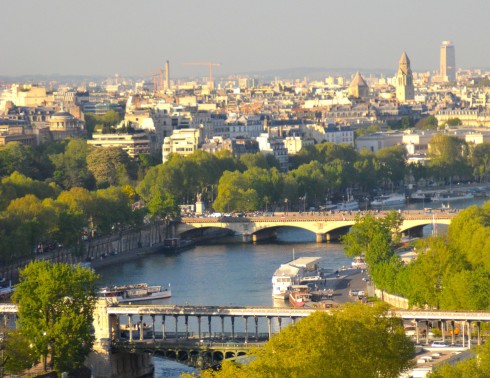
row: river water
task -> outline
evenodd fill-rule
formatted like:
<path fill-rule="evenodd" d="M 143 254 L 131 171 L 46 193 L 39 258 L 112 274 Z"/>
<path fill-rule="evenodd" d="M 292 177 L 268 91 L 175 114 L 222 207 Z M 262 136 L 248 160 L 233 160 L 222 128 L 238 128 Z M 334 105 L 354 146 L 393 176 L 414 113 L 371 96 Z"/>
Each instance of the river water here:
<path fill-rule="evenodd" d="M 139 259 L 97 269 L 97 273 L 101 275 L 99 286 L 145 282 L 156 285 L 171 285 L 172 297 L 161 302 L 164 304 L 197 305 L 256 306 L 269 306 L 278 305 L 271 295 L 271 278 L 275 270 L 283 263 L 302 256 L 321 257 L 320 265 L 324 268 L 333 271 L 342 266 L 351 265 L 351 259 L 345 256 L 340 243 L 316 243 L 314 234 L 303 230 L 292 228 L 283 228 L 278 230 L 278 237 L 276 241 L 253 244 L 244 244 L 235 239 L 219 240 L 212 244 L 200 245 L 190 250 L 174 255 L 155 254 L 145 256 Z M 196 370 L 175 362 L 155 357 L 155 377 L 177 377 L 183 372 L 191 372 Z M 482 204 L 483 200 L 473 200 L 466 203 L 454 204 L 453 208 L 463 208 L 472 204 Z M 429 204 L 413 204 L 403 208 L 420 209 Z M 431 226 L 427 226 L 423 232 L 428 235 L 431 231 Z"/>

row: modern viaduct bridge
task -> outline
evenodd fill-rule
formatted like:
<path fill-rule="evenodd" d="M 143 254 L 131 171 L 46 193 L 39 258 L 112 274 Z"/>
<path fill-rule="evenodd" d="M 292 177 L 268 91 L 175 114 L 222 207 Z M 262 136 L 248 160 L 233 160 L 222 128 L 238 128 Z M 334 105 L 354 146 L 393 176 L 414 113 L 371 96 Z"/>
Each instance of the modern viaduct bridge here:
<path fill-rule="evenodd" d="M 295 227 L 310 231 L 316 235 L 316 241 L 320 243 L 325 241 L 337 239 L 341 235 L 345 234 L 356 222 L 357 217 L 372 214 L 377 217 L 383 217 L 387 215 L 387 211 L 371 212 L 357 212 L 329 213 L 314 215 L 310 213 L 275 213 L 282 215 L 249 217 L 226 217 L 214 218 L 210 217 L 200 218 L 182 218 L 180 223 L 176 225 L 175 234 L 182 236 L 197 237 L 202 236 L 203 232 L 212 228 L 218 228 L 230 230 L 236 235 L 241 235 L 244 242 L 265 240 L 275 236 L 276 229 L 282 227 Z M 400 230 L 403 234 L 414 236 L 421 236 L 423 227 L 432 224 L 442 224 L 449 225 L 451 221 L 457 214 L 450 212 L 442 212 L 426 213 L 420 210 L 414 211 L 401 211 L 403 221 Z"/>
<path fill-rule="evenodd" d="M 199 366 L 211 366 L 219 363 L 225 359 L 235 359 L 247 354 L 251 347 L 263 345 L 274 333 L 280 332 L 282 327 L 292 324 L 316 311 L 332 311 L 321 308 L 199 306 L 163 305 L 122 305 L 102 299 L 98 302 L 94 314 L 94 323 L 95 339 L 94 351 L 85 364 L 91 366 L 95 377 L 114 377 L 132 370 L 135 376 L 151 368 L 151 355 L 160 355 Z M 428 329 L 428 322 L 439 322 L 443 340 L 450 334 L 454 345 L 455 321 L 462 327 L 463 346 L 471 346 L 471 334 L 476 331 L 476 343 L 481 344 L 480 329 L 481 322 L 490 322 L 490 311 L 461 311 L 391 310 L 388 316 L 396 316 L 416 324 L 416 341 L 419 342 L 419 324 L 423 324 L 423 329 Z M 0 304 L 0 313 L 5 320 L 15 319 L 18 310 L 14 304 Z M 267 333 L 259 333 L 259 323 L 267 326 Z M 241 331 L 237 332 L 239 322 Z M 428 339 L 428 331 L 424 335 Z"/>

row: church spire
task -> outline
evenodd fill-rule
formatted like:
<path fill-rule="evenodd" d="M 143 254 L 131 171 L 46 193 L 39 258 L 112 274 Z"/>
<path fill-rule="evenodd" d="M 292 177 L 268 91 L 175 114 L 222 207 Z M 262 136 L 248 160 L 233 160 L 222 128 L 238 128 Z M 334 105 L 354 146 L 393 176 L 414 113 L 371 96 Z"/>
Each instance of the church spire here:
<path fill-rule="evenodd" d="M 405 52 L 402 53 L 399 63 L 399 67 L 396 80 L 396 97 L 398 101 L 403 102 L 414 99 L 414 93 L 413 78 L 412 71 L 410 65 L 410 60 Z"/>

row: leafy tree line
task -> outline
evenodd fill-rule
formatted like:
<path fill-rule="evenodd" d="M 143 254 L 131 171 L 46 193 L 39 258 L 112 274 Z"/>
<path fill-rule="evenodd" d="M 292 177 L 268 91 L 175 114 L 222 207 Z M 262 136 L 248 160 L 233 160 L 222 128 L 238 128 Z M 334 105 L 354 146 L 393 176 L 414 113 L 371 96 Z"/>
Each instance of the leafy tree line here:
<path fill-rule="evenodd" d="M 131 205 L 133 201 L 134 193 L 130 186 L 101 189 L 92 192 L 80 187 L 74 187 L 67 191 L 63 191 L 55 185 L 36 181 L 15 172 L 1 181 L 0 190 L 0 263 L 7 265 L 24 258 L 30 258 L 40 242 L 56 242 L 68 247 L 80 247 L 80 232 L 85 228 L 97 229 L 98 232 L 106 234 L 118 229 L 141 224 L 144 213 L 137 211 L 132 211 Z"/>
<path fill-rule="evenodd" d="M 210 154 L 200 150 L 187 157 L 172 154 L 166 163 L 157 165 L 149 156 L 141 155 L 136 162 L 118 148 L 92 148 L 83 140 L 68 140 L 50 143 L 34 148 L 11 142 L 0 149 L 0 175 L 3 179 L 0 184 L 0 221 L 4 226 L 3 233 L 11 236 L 0 243 L 3 251 L 12 247 L 22 256 L 28 252 L 27 244 L 54 237 L 69 245 L 69 235 L 75 235 L 68 226 L 96 224 L 98 229 L 105 230 L 117 224 L 132 224 L 133 216 L 122 220 L 115 215 L 105 217 L 86 206 L 73 217 L 56 198 L 63 192 L 82 189 L 92 194 L 81 197 L 107 198 L 113 196 L 113 200 L 123 207 L 114 212 L 112 205 L 100 207 L 98 211 L 128 214 L 127 209 L 133 200 L 143 199 L 150 216 L 155 218 L 176 217 L 179 213 L 178 205 L 194 203 L 198 197 L 218 211 L 295 210 L 324 204 L 327 199 L 340 200 L 348 187 L 366 193 L 377 187 L 393 188 L 402 183 L 408 174 L 418 178 L 435 177 L 440 180 L 456 178 L 473 171 L 473 178 L 483 179 L 488 175 L 490 150 L 490 144 L 484 144 L 471 148 L 459 139 L 452 136 L 438 135 L 431 141 L 431 161 L 428 167 L 405 165 L 405 149 L 399 145 L 372 153 L 365 151 L 358 152 L 351 146 L 326 143 L 306 147 L 291 159 L 291 170 L 286 173 L 279 172 L 277 160 L 272 155 L 246 154 L 238 159 L 226 151 Z M 12 211 L 29 202 L 34 206 L 28 216 L 22 217 Z M 43 226 L 40 221 L 48 218 L 46 214 L 33 210 L 35 206 L 50 209 L 50 220 Z M 127 194 L 124 200 L 116 199 L 121 191 Z M 32 198 L 20 200 L 27 195 L 36 196 L 41 205 Z M 9 205 L 14 199 L 18 201 L 10 209 Z"/>
<path fill-rule="evenodd" d="M 355 377 L 397 377 L 412 365 L 411 360 L 414 354 L 414 347 L 405 335 L 401 319 L 387 317 L 387 307 L 379 304 L 374 307 L 357 304 L 348 304 L 329 313 L 317 312 L 289 326 L 270 339 L 263 348 L 252 350 L 248 364 L 241 364 L 225 361 L 220 371 L 208 370 L 202 371 L 199 376 L 203 378 L 214 378 L 293 377 L 330 377 L 334 378 Z M 195 375 L 183 374 L 188 378 Z"/>
<path fill-rule="evenodd" d="M 403 264 L 395 251 L 398 241 L 392 237 L 398 221 L 393 222 L 394 214 L 384 219 L 378 219 L 370 216 L 359 220 L 353 227 L 351 232 L 344 239 L 346 254 L 353 256 L 361 254 L 365 255 L 374 282 L 378 288 L 406 297 L 410 304 L 421 307 L 428 306 L 432 308 L 448 310 L 490 310 L 490 257 L 488 253 L 490 246 L 490 201 L 480 207 L 473 206 L 461 212 L 453 219 L 445 237 L 433 237 L 421 240 L 416 245 L 417 257 L 415 261 L 407 265 Z"/>

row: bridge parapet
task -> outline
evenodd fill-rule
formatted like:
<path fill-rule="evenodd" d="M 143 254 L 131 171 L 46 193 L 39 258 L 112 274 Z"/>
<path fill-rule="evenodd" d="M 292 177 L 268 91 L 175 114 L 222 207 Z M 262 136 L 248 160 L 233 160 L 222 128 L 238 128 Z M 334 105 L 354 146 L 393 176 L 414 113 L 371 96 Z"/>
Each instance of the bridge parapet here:
<path fill-rule="evenodd" d="M 342 234 L 347 232 L 350 227 L 354 225 L 359 218 L 370 214 L 378 218 L 386 216 L 388 211 L 372 212 L 360 212 L 343 212 L 318 214 L 296 213 L 288 213 L 283 215 L 273 216 L 236 217 L 206 218 L 199 217 L 193 218 L 182 218 L 177 230 L 180 234 L 194 229 L 217 228 L 232 230 L 235 234 L 244 236 L 244 241 L 255 241 L 274 236 L 274 229 L 281 227 L 295 227 L 307 230 L 315 234 L 317 242 L 321 242 L 338 238 Z M 427 213 L 420 211 L 406 211 L 401 211 L 403 219 L 400 231 L 414 230 L 416 234 L 421 234 L 424 226 L 435 223 L 444 224 L 450 224 L 452 219 L 458 214 L 449 212 Z M 252 239 L 246 238 L 252 234 Z"/>

